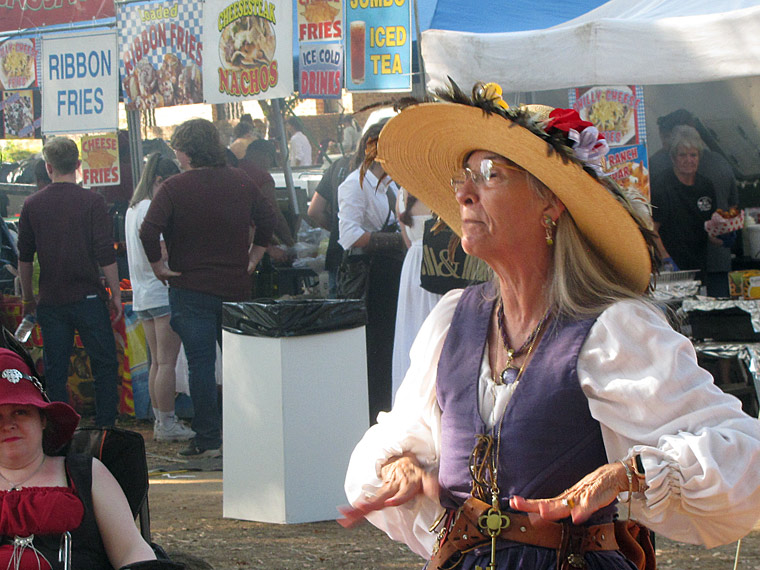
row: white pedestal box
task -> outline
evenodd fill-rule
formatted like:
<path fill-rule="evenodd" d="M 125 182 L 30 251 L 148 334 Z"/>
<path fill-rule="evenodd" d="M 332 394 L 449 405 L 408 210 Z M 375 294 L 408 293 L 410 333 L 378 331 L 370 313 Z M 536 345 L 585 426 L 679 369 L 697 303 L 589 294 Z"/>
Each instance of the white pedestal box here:
<path fill-rule="evenodd" d="M 348 503 L 342 486 L 351 452 L 368 427 L 368 410 L 365 327 L 313 335 L 277 338 L 252 337 L 223 331 L 223 517 L 271 523 L 300 523 L 336 519 L 339 515 L 335 507 Z"/>

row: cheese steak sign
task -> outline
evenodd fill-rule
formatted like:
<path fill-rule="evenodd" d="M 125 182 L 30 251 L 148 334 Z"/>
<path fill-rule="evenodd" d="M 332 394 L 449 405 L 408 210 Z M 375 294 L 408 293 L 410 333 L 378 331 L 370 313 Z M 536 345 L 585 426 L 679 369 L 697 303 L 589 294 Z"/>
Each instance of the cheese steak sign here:
<path fill-rule="evenodd" d="M 274 98 L 287 96 L 293 91 L 292 64 L 292 0 L 206 0 L 203 5 L 203 75 L 205 79 L 203 87 L 204 98 L 207 103 L 222 103 L 250 99 Z"/>
<path fill-rule="evenodd" d="M 115 17 L 114 0 L 0 0 L 0 32 L 4 31 L 24 29 L 96 19 Z"/>

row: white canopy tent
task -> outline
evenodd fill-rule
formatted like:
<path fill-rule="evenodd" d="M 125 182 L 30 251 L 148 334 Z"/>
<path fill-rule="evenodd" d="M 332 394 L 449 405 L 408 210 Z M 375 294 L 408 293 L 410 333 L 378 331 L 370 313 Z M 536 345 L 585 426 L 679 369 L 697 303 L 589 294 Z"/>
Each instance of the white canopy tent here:
<path fill-rule="evenodd" d="M 509 102 L 539 102 L 555 106 L 567 106 L 567 88 L 597 85 L 644 85 L 647 124 L 653 125 L 656 118 L 681 107 L 691 110 L 708 129 L 739 175 L 752 178 L 760 175 L 760 80 L 760 0 L 612 0 L 580 16 L 551 28 L 507 33 L 474 33 L 429 29 L 422 33 L 422 50 L 430 89 L 442 86 L 449 75 L 466 91 L 477 81 L 495 81 L 502 86 Z M 648 129 L 649 147 L 656 150 L 660 145 L 656 129 Z"/>
<path fill-rule="evenodd" d="M 439 87 L 450 75 L 460 86 L 468 86 L 479 80 L 497 81 L 508 92 L 538 91 L 588 85 L 621 84 L 679 84 L 760 75 L 760 0 L 613 0 L 585 14 L 555 27 L 540 30 L 484 34 L 429 29 L 422 34 L 422 52 L 429 77 L 428 88 Z"/>

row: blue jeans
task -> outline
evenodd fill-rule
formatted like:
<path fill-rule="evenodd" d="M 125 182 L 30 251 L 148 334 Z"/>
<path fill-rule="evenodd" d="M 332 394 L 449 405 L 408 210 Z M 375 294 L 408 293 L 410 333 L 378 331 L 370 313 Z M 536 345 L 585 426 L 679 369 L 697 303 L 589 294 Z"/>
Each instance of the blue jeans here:
<path fill-rule="evenodd" d="M 216 345 L 221 342 L 222 299 L 216 296 L 180 288 L 171 287 L 169 291 L 169 299 L 171 310 L 170 325 L 182 340 L 188 361 L 189 386 L 194 412 L 192 427 L 196 434 L 194 443 L 201 449 L 215 449 L 221 447 L 221 421 L 217 401 L 217 390 L 215 377 Z"/>
<path fill-rule="evenodd" d="M 46 391 L 52 401 L 69 402 L 67 387 L 70 361 L 76 329 L 79 334 L 90 361 L 94 379 L 96 415 L 95 422 L 97 426 L 113 426 L 117 415 L 118 395 L 118 363 L 113 330 L 111 324 L 108 306 L 100 297 L 91 296 L 74 303 L 54 306 L 43 305 L 37 306 L 37 317 L 43 337 L 43 357 L 45 369 Z"/>

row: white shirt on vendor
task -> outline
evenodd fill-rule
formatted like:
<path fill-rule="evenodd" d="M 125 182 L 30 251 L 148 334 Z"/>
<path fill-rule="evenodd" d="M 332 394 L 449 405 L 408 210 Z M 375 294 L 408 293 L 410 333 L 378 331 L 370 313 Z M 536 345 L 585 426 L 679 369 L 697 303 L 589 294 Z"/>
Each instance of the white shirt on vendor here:
<path fill-rule="evenodd" d="M 364 175 L 363 185 L 359 185 L 360 172 L 358 168 L 348 175 L 338 190 L 339 244 L 345 249 L 349 249 L 366 232 L 373 232 L 380 231 L 387 220 L 389 225 L 396 222 L 395 212 L 390 209 L 387 192 L 392 192 L 391 201 L 395 204 L 395 197 L 399 187 L 387 175 L 378 185 L 378 179 L 369 169 Z"/>
<path fill-rule="evenodd" d="M 291 166 L 310 166 L 312 163 L 312 150 L 311 145 L 307 137 L 301 131 L 297 131 L 291 136 L 289 144 L 289 161 Z"/>

